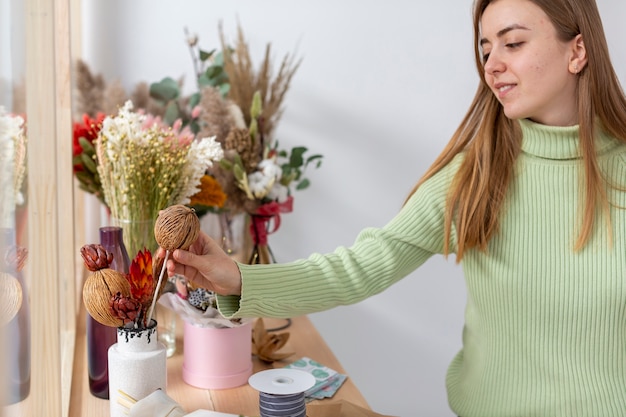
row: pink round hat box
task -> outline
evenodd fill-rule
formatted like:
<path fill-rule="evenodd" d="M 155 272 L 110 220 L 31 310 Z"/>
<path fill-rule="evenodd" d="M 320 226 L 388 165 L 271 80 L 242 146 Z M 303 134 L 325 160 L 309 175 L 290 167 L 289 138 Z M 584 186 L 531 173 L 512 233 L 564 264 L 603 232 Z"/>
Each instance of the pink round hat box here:
<path fill-rule="evenodd" d="M 253 371 L 251 347 L 252 333 L 252 323 L 251 320 L 239 326 L 228 328 L 201 327 L 184 321 L 183 363 L 182 378 L 188 384 L 199 388 L 210 389 L 225 389 L 237 387 L 246 384 Z"/>

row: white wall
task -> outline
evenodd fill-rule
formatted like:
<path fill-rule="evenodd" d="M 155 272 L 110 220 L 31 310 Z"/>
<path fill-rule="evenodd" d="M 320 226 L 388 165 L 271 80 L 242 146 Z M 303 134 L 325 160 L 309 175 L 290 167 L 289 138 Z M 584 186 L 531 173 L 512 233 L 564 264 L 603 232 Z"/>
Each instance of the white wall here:
<path fill-rule="evenodd" d="M 457 126 L 473 96 L 477 80 L 471 53 L 471 1 L 379 0 L 357 0 L 301 2 L 283 0 L 261 1 L 188 0 L 162 1 L 84 0 L 84 57 L 91 66 L 110 80 L 119 77 L 128 88 L 139 81 L 157 81 L 167 75 L 177 77 L 186 73 L 190 84 L 194 78 L 182 28 L 198 33 L 204 49 L 219 47 L 217 21 L 223 20 L 226 35 L 233 38 L 239 19 L 253 51 L 260 55 L 267 41 L 272 43 L 276 60 L 295 50 L 304 59 L 286 99 L 286 110 L 276 137 L 285 146 L 304 145 L 325 156 L 322 169 L 309 172 L 313 187 L 296 195 L 294 213 L 283 216 L 281 229 L 269 239 L 279 261 L 287 261 L 351 244 L 358 231 L 367 226 L 382 226 L 396 213 L 409 190 L 434 159 Z M 312 319 L 376 412 L 406 417 L 420 415 L 432 417 L 453 416 L 447 405 L 444 382 L 447 365 L 460 346 L 466 292 L 459 266 L 436 257 L 419 270 L 385 292 L 359 304 L 312 315 Z M 626 3 L 599 0 L 619 76 L 626 76 L 626 53 L 620 42 L 626 38 Z"/>

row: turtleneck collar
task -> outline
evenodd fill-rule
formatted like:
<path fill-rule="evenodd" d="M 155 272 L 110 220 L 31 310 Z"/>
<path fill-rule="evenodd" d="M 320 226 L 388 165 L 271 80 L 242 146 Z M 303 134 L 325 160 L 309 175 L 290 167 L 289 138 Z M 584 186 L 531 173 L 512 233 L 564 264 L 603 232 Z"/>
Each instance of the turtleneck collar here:
<path fill-rule="evenodd" d="M 583 156 L 579 149 L 579 125 L 562 127 L 558 126 L 549 126 L 536 123 L 527 119 L 518 120 L 523 133 L 522 152 L 542 158 L 559 160 L 578 159 Z M 598 133 L 596 139 L 596 148 L 598 156 L 618 146 L 620 142 L 598 129 Z"/>

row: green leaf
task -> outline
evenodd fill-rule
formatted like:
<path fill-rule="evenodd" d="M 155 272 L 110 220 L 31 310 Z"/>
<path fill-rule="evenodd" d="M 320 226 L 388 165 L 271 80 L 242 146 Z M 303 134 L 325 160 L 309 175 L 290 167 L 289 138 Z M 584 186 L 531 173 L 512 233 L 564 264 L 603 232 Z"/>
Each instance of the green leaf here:
<path fill-rule="evenodd" d="M 92 155 L 95 154 L 95 148 L 91 142 L 87 139 L 86 138 L 81 136 L 78 140 L 79 140 L 79 144 L 81 147 L 84 153 L 87 153 Z"/>
<path fill-rule="evenodd" d="M 212 86 L 212 80 L 208 78 L 206 74 L 204 73 L 198 77 L 198 84 L 202 87 L 208 86 Z"/>
<path fill-rule="evenodd" d="M 195 135 L 196 133 L 197 135 L 200 130 L 200 126 L 196 120 L 192 120 L 188 125 L 191 130 L 194 134 Z"/>
<path fill-rule="evenodd" d="M 229 171 L 233 169 L 233 164 L 228 160 L 224 158 L 219 161 L 220 166 L 224 169 Z"/>
<path fill-rule="evenodd" d="M 238 181 L 242 181 L 243 180 L 245 175 L 245 171 L 243 169 L 241 165 L 236 164 L 233 168 L 233 172 L 234 176 Z"/>
<path fill-rule="evenodd" d="M 95 183 L 93 176 L 92 176 L 84 171 L 80 171 L 75 173 L 76 178 L 78 179 L 81 184 L 87 187 L 93 187 Z"/>
<path fill-rule="evenodd" d="M 82 153 L 81 160 L 83 164 L 83 165 L 89 172 L 93 173 L 97 173 L 97 165 L 93 158 L 90 156 L 83 154 Z"/>
<path fill-rule="evenodd" d="M 223 51 L 219 51 L 215 56 L 213 61 L 214 65 L 224 66 L 224 56 Z"/>
<path fill-rule="evenodd" d="M 305 166 L 307 166 L 312 163 L 315 162 L 316 162 L 316 168 L 318 168 L 321 166 L 323 155 L 319 154 L 318 154 L 308 157 L 306 160 Z"/>
<path fill-rule="evenodd" d="M 307 148 L 305 147 L 294 147 L 291 152 L 290 159 L 290 165 L 295 167 L 299 167 L 304 165 L 304 161 L 303 156 L 305 152 L 306 154 Z"/>
<path fill-rule="evenodd" d="M 283 176 L 281 178 L 281 182 L 282 184 L 287 186 L 288 185 L 295 179 L 297 179 L 299 173 L 297 172 L 291 172 L 285 176 L 283 172 Z"/>
<path fill-rule="evenodd" d="M 211 58 L 216 51 L 216 49 L 209 51 L 208 52 L 201 49 L 199 49 L 199 57 L 202 62 L 204 62 Z"/>
<path fill-rule="evenodd" d="M 164 122 L 171 126 L 179 117 L 180 119 L 180 114 L 178 106 L 176 102 L 172 101 L 167 105 L 163 118 Z"/>
<path fill-rule="evenodd" d="M 150 86 L 150 96 L 165 103 L 178 98 L 180 94 L 178 83 L 170 77 L 167 77 L 157 83 L 152 83 Z"/>
<path fill-rule="evenodd" d="M 297 184 L 296 189 L 297 190 L 303 190 L 309 187 L 310 183 L 310 182 L 308 179 L 304 178 Z"/>
<path fill-rule="evenodd" d="M 220 93 L 221 93 L 223 98 L 225 98 L 228 94 L 231 88 L 231 86 L 229 83 L 225 83 L 219 86 Z"/>
<path fill-rule="evenodd" d="M 199 92 L 195 92 L 197 93 L 192 94 L 189 99 L 189 105 L 191 109 L 192 109 L 198 105 L 201 99 L 201 96 Z"/>
<path fill-rule="evenodd" d="M 255 119 L 259 117 L 261 114 L 263 110 L 262 105 L 263 105 L 260 91 L 256 91 L 253 96 L 250 112 L 251 117 Z"/>
<path fill-rule="evenodd" d="M 253 118 L 250 123 L 250 125 L 248 129 L 250 138 L 254 141 L 258 132 L 258 126 L 257 119 L 255 118 Z"/>
<path fill-rule="evenodd" d="M 206 76 L 210 79 L 214 80 L 218 78 L 222 75 L 224 71 L 222 66 L 215 65 L 211 65 L 209 66 L 208 66 L 205 72 Z"/>

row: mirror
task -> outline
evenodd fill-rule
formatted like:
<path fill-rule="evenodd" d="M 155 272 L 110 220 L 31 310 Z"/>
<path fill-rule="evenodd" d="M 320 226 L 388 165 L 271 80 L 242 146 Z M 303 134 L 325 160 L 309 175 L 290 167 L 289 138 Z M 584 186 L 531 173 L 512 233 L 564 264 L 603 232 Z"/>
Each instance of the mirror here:
<path fill-rule="evenodd" d="M 27 262 L 28 244 L 27 215 L 26 144 L 27 138 L 25 81 L 26 77 L 25 16 L 25 6 L 23 1 L 12 0 L 0 2 L 0 86 L 0 193 L 0 292 L 2 311 L 0 321 L 2 328 L 2 378 L 2 404 L 6 406 L 5 415 L 24 415 L 24 408 L 30 393 L 31 359 L 29 285 Z"/>

